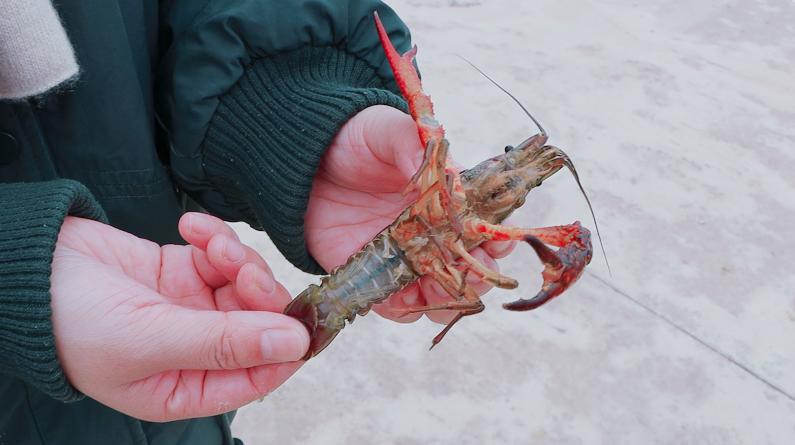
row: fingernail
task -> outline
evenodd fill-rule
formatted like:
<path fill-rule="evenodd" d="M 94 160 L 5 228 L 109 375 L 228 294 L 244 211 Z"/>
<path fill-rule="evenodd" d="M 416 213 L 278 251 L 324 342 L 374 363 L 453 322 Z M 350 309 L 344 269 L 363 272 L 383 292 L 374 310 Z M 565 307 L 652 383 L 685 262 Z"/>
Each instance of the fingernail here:
<path fill-rule="evenodd" d="M 287 362 L 300 360 L 304 354 L 308 345 L 304 343 L 304 337 L 294 330 L 288 329 L 268 329 L 263 333 L 262 340 L 262 355 L 265 360 L 271 362 Z"/>
<path fill-rule="evenodd" d="M 276 289 L 276 283 L 273 277 L 272 277 L 267 273 L 263 270 L 257 268 L 255 272 L 254 282 L 257 287 L 264 292 L 269 294 L 273 293 Z"/>
<path fill-rule="evenodd" d="M 431 282 L 432 291 L 439 295 L 446 295 L 448 294 L 446 290 L 439 283 L 435 281 Z"/>
<path fill-rule="evenodd" d="M 211 232 L 213 227 L 212 223 L 206 219 L 202 216 L 197 214 L 189 214 L 189 227 L 191 231 L 198 234 L 205 235 Z"/>
<path fill-rule="evenodd" d="M 498 241 L 491 244 L 490 249 L 494 256 L 499 256 L 504 254 L 512 245 L 512 241 Z"/>
<path fill-rule="evenodd" d="M 405 306 L 413 306 L 418 302 L 419 292 L 417 291 L 411 291 L 413 292 L 409 292 L 405 295 L 404 295 L 402 299 Z"/>
<path fill-rule="evenodd" d="M 243 260 L 245 256 L 245 250 L 242 245 L 236 242 L 231 239 L 226 239 L 223 249 L 222 254 L 224 258 L 231 262 L 235 263 L 239 262 Z"/>

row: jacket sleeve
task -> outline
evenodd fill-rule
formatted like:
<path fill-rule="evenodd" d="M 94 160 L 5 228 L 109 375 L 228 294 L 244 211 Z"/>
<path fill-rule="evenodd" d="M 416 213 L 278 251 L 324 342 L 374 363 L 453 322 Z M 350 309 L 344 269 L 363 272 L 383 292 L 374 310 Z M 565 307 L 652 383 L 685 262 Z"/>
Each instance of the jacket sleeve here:
<path fill-rule="evenodd" d="M 61 401 L 76 401 L 83 397 L 65 378 L 57 357 L 51 319 L 50 294 L 50 281 L 54 249 L 61 226 L 67 214 L 107 222 L 103 211 L 85 186 L 70 180 L 58 180 L 49 182 L 5 184 L 0 186 L 0 262 L 2 269 L 0 276 L 0 372 L 21 378 L 47 394 Z"/>
<path fill-rule="evenodd" d="M 303 220 L 314 178 L 323 154 L 343 124 L 359 111 L 378 103 L 408 111 L 379 43 L 372 14 L 377 10 L 398 50 L 405 51 L 411 46 L 408 31 L 392 10 L 377 0 L 285 0 L 276 2 L 215 0 L 198 7 L 188 1 L 175 1 L 165 15 L 166 35 L 170 42 L 158 75 L 158 115 L 171 138 L 170 161 L 176 181 L 205 209 L 227 220 L 243 220 L 256 229 L 265 230 L 285 257 L 300 269 L 313 273 L 325 273 L 306 250 Z"/>

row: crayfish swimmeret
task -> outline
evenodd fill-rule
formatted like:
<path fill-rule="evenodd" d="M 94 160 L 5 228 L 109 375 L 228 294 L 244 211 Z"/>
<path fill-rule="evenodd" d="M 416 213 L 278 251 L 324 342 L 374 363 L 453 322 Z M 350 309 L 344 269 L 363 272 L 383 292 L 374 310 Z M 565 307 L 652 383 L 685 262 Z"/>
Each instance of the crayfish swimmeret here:
<path fill-rule="evenodd" d="M 548 136 L 537 122 L 540 132 L 515 147 L 506 147 L 506 152 L 459 174 L 448 154 L 448 141 L 444 139 L 444 130 L 434 117 L 430 98 L 422 92 L 420 80 L 412 63 L 417 46 L 401 56 L 397 53 L 375 12 L 375 21 L 382 45 L 399 86 L 417 126 L 420 138 L 426 149 L 423 164 L 409 184 L 407 192 L 420 185 L 419 199 L 343 265 L 337 267 L 317 286 L 313 284 L 290 303 L 283 313 L 303 321 L 310 331 L 311 343 L 305 361 L 324 349 L 356 314 L 365 315 L 374 304 L 383 301 L 424 275 L 432 276 L 455 300 L 446 304 L 402 309 L 403 314 L 442 310 L 458 310 L 457 316 L 432 342 L 436 345 L 461 317 L 482 312 L 484 305 L 465 279 L 468 272 L 497 287 L 511 289 L 518 287 L 517 280 L 492 272 L 467 252 L 486 240 L 523 240 L 531 245 L 545 265 L 543 289 L 532 299 L 523 299 L 502 305 L 506 310 L 519 311 L 535 309 L 562 293 L 579 278 L 592 256 L 590 232 L 578 222 L 570 225 L 531 229 L 504 226 L 499 224 L 524 203 L 530 190 L 565 166 L 578 178 L 569 157 L 556 147 L 545 145 Z M 558 247 L 557 251 L 550 249 L 547 244 Z"/>

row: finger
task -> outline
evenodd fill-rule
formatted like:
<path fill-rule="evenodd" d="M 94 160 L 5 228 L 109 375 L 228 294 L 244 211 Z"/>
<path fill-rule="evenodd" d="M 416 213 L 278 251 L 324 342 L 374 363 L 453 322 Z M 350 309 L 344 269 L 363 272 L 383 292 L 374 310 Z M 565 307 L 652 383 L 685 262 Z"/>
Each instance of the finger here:
<path fill-rule="evenodd" d="M 128 351 L 123 362 L 140 364 L 141 378 L 168 370 L 192 369 L 199 370 L 227 370 L 248 368 L 265 364 L 287 362 L 299 360 L 305 354 L 309 344 L 309 336 L 303 324 L 293 318 L 280 314 L 268 312 L 239 311 L 227 312 L 198 310 L 163 304 L 138 308 L 139 318 L 151 320 L 137 338 L 129 338 L 130 342 L 141 346 Z"/>
<path fill-rule="evenodd" d="M 419 139 L 416 125 L 410 116 L 397 109 L 386 106 L 372 106 L 363 111 L 368 119 L 367 124 L 364 128 L 364 139 L 366 144 L 378 158 L 397 167 L 405 180 L 411 179 L 421 165 L 425 149 Z"/>
<path fill-rule="evenodd" d="M 189 246 L 191 249 L 191 255 L 194 267 L 204 283 L 212 289 L 218 289 L 230 283 L 230 280 L 228 279 L 210 263 L 209 259 L 204 251 L 194 246 Z"/>
<path fill-rule="evenodd" d="M 425 276 L 420 279 L 420 286 L 421 292 L 428 306 L 434 306 L 444 304 L 456 300 L 446 292 L 439 283 L 430 277 Z M 432 311 L 424 313 L 431 321 L 442 324 L 449 324 L 459 311 L 442 310 L 440 311 Z"/>
<path fill-rule="evenodd" d="M 300 368 L 304 362 L 291 362 L 259 366 L 247 369 L 217 371 L 187 370 L 163 372 L 120 388 L 114 398 L 123 404 L 113 406 L 127 414 L 146 421 L 161 422 L 200 417 L 207 417 L 234 410 L 270 393 L 277 388 Z"/>
<path fill-rule="evenodd" d="M 518 243 L 516 240 L 512 240 L 510 241 L 492 241 L 484 242 L 480 247 L 485 251 L 487 255 L 494 259 L 498 259 L 503 258 L 507 256 L 514 250 Z"/>
<path fill-rule="evenodd" d="M 207 262 L 210 267 L 208 270 L 200 269 L 199 261 L 196 261 L 197 269 L 200 274 L 208 283 L 208 285 L 212 285 L 209 280 L 216 280 L 219 273 L 223 278 L 221 285 L 231 282 L 235 282 L 242 267 L 250 263 L 255 265 L 272 276 L 272 272 L 263 258 L 253 249 L 243 244 L 236 238 L 231 237 L 223 233 L 219 233 L 212 237 L 207 244 L 206 249 L 206 254 Z"/>
<path fill-rule="evenodd" d="M 306 362 L 301 361 L 260 366 L 243 370 L 227 371 L 210 371 L 203 384 L 203 393 L 210 396 L 209 400 L 223 401 L 223 403 L 229 403 L 230 398 L 240 403 L 239 407 L 252 402 L 273 392 L 300 368 Z M 232 408 L 218 403 L 212 403 L 204 408 L 202 415 L 216 415 L 212 410 L 232 411 Z"/>
<path fill-rule="evenodd" d="M 498 263 L 481 247 L 477 247 L 470 251 L 470 254 L 482 264 L 489 269 L 499 274 L 500 270 Z M 472 272 L 467 275 L 467 281 L 478 296 L 482 296 L 492 289 L 492 285 L 484 281 Z"/>
<path fill-rule="evenodd" d="M 420 298 L 420 289 L 418 283 L 414 283 L 401 291 L 391 296 L 384 302 L 380 304 L 374 305 L 373 310 L 384 318 L 401 323 L 409 323 L 417 321 L 423 314 L 417 313 L 403 315 L 393 310 L 398 309 L 404 309 L 408 308 L 426 306 L 424 299 Z"/>
<path fill-rule="evenodd" d="M 428 305 L 440 305 L 455 300 L 437 282 L 429 277 L 424 277 L 420 280 L 421 292 Z M 478 297 L 482 296 L 494 287 L 483 280 L 474 273 L 470 271 L 466 276 L 465 280 Z M 478 247 L 469 252 L 471 255 L 489 269 L 499 273 L 499 266 L 494 259 L 490 256 L 481 248 Z M 436 323 L 449 324 L 456 315 L 458 311 L 434 311 L 426 313 L 427 317 Z"/>
<path fill-rule="evenodd" d="M 236 240 L 240 239 L 232 228 L 220 219 L 206 214 L 195 212 L 188 212 L 181 217 L 178 224 L 179 233 L 190 244 L 202 250 L 206 250 L 206 247 L 210 240 L 218 233 L 224 234 Z"/>
<path fill-rule="evenodd" d="M 213 216 L 195 212 L 189 212 L 181 217 L 179 223 L 179 230 L 182 237 L 194 247 L 192 254 L 195 268 L 204 281 L 212 288 L 216 288 L 226 285 L 230 280 L 227 275 L 218 270 L 211 262 L 205 253 L 211 241 L 218 236 L 239 240 L 238 236 L 231 227 L 221 220 Z"/>
<path fill-rule="evenodd" d="M 218 291 L 225 291 L 234 294 L 235 302 L 240 305 L 241 309 L 274 312 L 281 313 L 290 302 L 292 298 L 286 288 L 275 280 L 271 273 L 252 263 L 248 263 L 241 268 L 235 282 Z"/>

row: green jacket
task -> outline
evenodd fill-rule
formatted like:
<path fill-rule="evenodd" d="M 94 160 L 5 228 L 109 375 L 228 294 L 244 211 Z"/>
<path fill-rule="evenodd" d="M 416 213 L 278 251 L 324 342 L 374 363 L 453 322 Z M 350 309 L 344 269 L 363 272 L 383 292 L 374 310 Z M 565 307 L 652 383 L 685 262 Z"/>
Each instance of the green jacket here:
<path fill-rule="evenodd" d="M 67 91 L 54 92 L 25 101 L 0 103 L 0 281 L 0 443 L 41 444 L 232 444 L 228 416 L 155 424 L 132 419 L 83 396 L 66 381 L 57 359 L 50 320 L 49 289 L 52 255 L 60 226 L 67 213 L 100 220 L 158 243 L 183 243 L 176 230 L 179 215 L 195 204 L 227 220 L 241 220 L 267 232 L 282 253 L 299 268 L 313 273 L 324 272 L 306 251 L 303 221 L 311 185 L 323 153 L 343 123 L 369 105 L 384 104 L 406 110 L 378 41 L 371 13 L 377 9 L 399 51 L 409 49 L 409 32 L 390 9 L 377 0 L 160 0 L 64 0 L 55 4 L 76 53 L 81 72 L 78 82 Z"/>

